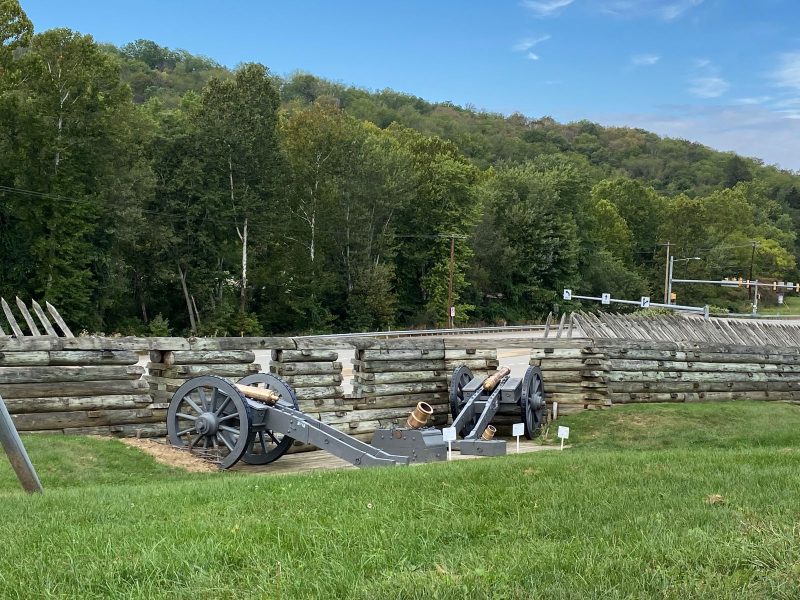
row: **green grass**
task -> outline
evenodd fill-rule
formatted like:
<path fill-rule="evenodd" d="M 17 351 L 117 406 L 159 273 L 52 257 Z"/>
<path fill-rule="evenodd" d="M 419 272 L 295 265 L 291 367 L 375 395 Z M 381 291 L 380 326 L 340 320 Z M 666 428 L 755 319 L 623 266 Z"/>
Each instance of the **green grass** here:
<path fill-rule="evenodd" d="M 759 304 L 759 314 L 766 315 L 800 315 L 800 296 L 787 293 L 784 297 L 784 305 L 770 305 L 770 306 Z"/>
<path fill-rule="evenodd" d="M 572 415 L 558 422 L 571 426 L 570 450 L 414 467 L 272 477 L 231 473 L 204 475 L 177 474 L 112 441 L 61 439 L 58 452 L 47 449 L 55 438 L 26 437 L 34 461 L 42 472 L 49 456 L 70 472 L 42 474 L 47 493 L 31 498 L 16 491 L 5 464 L 0 471 L 0 593 L 1 597 L 341 598 L 800 598 L 800 406 L 738 402 L 726 404 L 638 405 Z M 90 469 L 69 466 L 76 448 Z M 725 502 L 709 505 L 708 496 L 720 494 Z"/>

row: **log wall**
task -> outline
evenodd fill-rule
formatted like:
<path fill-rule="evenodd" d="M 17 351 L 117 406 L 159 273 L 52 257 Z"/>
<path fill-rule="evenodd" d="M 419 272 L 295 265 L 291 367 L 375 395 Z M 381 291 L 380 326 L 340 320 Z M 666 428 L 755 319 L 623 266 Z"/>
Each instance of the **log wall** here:
<path fill-rule="evenodd" d="M 440 426 L 446 425 L 449 413 L 447 373 L 445 354 L 444 340 L 420 340 L 400 339 L 373 343 L 363 348 L 356 349 L 353 364 L 353 386 L 352 399 L 354 411 L 348 415 L 351 425 L 357 424 L 357 432 L 371 435 L 374 430 L 405 422 L 410 411 L 420 402 L 426 402 L 432 406 L 434 413 L 430 423 Z"/>
<path fill-rule="evenodd" d="M 0 351 L 0 392 L 19 432 L 42 431 L 57 433 L 116 435 L 158 435 L 165 431 L 166 411 L 153 403 L 147 384 L 142 378 L 143 369 L 137 365 L 138 357 L 135 352 L 123 350 L 31 350 L 16 349 Z"/>

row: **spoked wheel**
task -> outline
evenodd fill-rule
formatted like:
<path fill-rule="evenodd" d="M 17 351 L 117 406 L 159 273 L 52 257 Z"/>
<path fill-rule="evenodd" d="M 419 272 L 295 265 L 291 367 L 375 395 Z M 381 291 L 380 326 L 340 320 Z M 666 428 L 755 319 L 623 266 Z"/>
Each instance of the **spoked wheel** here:
<path fill-rule="evenodd" d="M 527 439 L 533 439 L 540 431 L 546 420 L 547 416 L 542 374 L 539 368 L 535 366 L 529 366 L 523 378 L 520 403 L 522 419 L 525 425 L 525 435 Z"/>
<path fill-rule="evenodd" d="M 289 449 L 294 441 L 291 437 L 270 430 L 265 427 L 254 426 L 252 443 L 243 456 L 244 462 L 248 464 L 261 465 L 271 463 L 285 454 Z M 275 375 L 264 373 L 257 373 L 243 377 L 237 384 L 256 387 L 273 391 L 280 397 L 279 403 L 298 411 L 299 407 L 295 393 L 284 381 Z"/>
<path fill-rule="evenodd" d="M 218 463 L 221 469 L 228 469 L 241 458 L 247 448 L 249 435 L 250 409 L 243 395 L 225 379 L 214 376 L 200 376 L 192 379 L 183 384 L 174 394 L 168 410 L 167 423 L 168 436 L 171 444 L 177 447 L 186 448 L 191 452 Z"/>
<path fill-rule="evenodd" d="M 451 416 L 455 419 L 463 408 L 467 400 L 464 396 L 464 388 L 473 378 L 473 374 L 467 366 L 463 365 L 456 368 L 453 373 L 450 386 L 450 397 Z"/>

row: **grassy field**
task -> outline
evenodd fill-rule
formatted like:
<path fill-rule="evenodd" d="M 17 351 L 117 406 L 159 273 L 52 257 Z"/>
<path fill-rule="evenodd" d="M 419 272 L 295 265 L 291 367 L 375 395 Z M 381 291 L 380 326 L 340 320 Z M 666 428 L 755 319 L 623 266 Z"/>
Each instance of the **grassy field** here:
<path fill-rule="evenodd" d="M 640 405 L 584 413 L 559 420 L 572 428 L 569 450 L 426 466 L 272 477 L 231 473 L 196 475 L 173 472 L 116 441 L 30 436 L 25 439 L 47 491 L 42 497 L 21 495 L 6 464 L 0 464 L 0 595 L 4 598 L 74 597 L 97 598 L 487 598 L 800 598 L 800 406 L 739 402 L 726 404 Z"/>

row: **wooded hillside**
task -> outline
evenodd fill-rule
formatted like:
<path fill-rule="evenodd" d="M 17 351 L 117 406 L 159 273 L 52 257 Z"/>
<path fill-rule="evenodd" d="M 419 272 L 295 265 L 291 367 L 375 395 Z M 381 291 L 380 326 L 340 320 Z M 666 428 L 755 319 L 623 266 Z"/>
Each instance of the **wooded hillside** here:
<path fill-rule="evenodd" d="M 737 155 L 635 129 L 602 127 L 589 122 L 560 124 L 547 117 L 504 116 L 425 100 L 389 90 L 373 92 L 336 84 L 302 73 L 282 79 L 260 64 L 244 64 L 232 71 L 209 59 L 140 39 L 121 48 L 98 44 L 89 36 L 63 28 L 37 33 L 15 0 L 0 1 L 0 296 L 47 299 L 59 307 L 76 330 L 131 333 L 216 334 L 304 333 L 445 324 L 450 252 L 453 238 L 456 322 L 513 323 L 541 318 L 557 304 L 564 286 L 582 293 L 613 292 L 617 297 L 660 296 L 663 284 L 664 242 L 671 241 L 676 256 L 704 259 L 676 264 L 677 276 L 707 277 L 748 276 L 752 264 L 754 278 L 798 281 L 796 227 L 800 219 L 800 176 Z M 738 309 L 747 295 L 735 290 L 711 290 L 713 304 Z M 681 302 L 709 301 L 708 290 L 681 289 Z"/>

